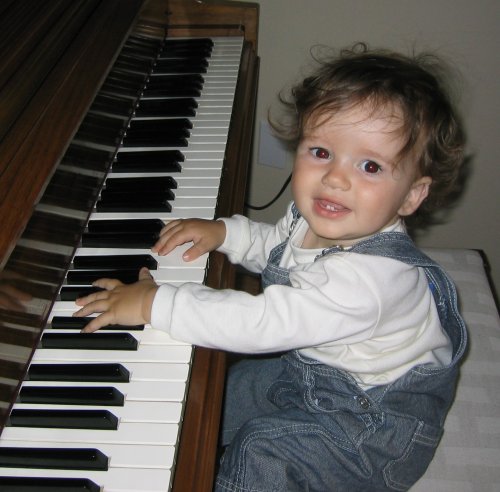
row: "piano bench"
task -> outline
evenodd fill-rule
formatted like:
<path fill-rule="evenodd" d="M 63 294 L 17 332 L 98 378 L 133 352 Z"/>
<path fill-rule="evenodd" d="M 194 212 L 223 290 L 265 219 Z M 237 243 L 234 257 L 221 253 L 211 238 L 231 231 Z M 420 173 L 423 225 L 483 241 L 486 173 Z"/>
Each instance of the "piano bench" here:
<path fill-rule="evenodd" d="M 498 310 L 481 253 L 473 250 L 428 248 L 424 251 L 442 265 L 455 282 L 458 292 L 460 309 L 468 328 L 469 346 L 462 365 L 455 399 L 445 423 L 445 432 L 434 458 L 423 478 L 411 488 L 411 492 L 491 492 L 500 490 L 500 323 Z"/>

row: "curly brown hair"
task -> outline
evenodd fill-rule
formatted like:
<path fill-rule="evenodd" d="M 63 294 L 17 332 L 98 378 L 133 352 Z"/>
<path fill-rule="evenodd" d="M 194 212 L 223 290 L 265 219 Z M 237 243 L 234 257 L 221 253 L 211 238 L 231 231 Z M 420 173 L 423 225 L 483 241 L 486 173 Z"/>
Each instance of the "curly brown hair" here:
<path fill-rule="evenodd" d="M 314 73 L 292 88 L 289 98 L 280 94 L 280 100 L 287 110 L 287 118 L 280 121 L 269 121 L 279 137 L 289 142 L 295 147 L 302 138 L 305 128 L 311 121 L 322 122 L 340 111 L 361 104 L 367 104 L 375 112 L 388 107 L 400 112 L 403 118 L 400 130 L 405 142 L 399 153 L 399 160 L 410 155 L 417 164 L 420 176 L 429 176 L 433 179 L 429 195 L 414 217 L 426 217 L 447 204 L 448 197 L 456 193 L 462 165 L 464 161 L 465 136 L 461 122 L 445 89 L 442 73 L 443 63 L 436 55 L 423 53 L 412 57 L 386 50 L 371 50 L 363 43 L 358 43 L 349 49 L 342 49 L 337 57 L 318 60 L 319 68 Z"/>

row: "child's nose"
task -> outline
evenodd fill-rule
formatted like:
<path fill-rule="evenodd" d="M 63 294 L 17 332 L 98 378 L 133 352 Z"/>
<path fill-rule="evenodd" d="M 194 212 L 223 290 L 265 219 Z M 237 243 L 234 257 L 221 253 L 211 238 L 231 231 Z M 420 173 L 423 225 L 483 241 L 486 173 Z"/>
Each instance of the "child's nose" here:
<path fill-rule="evenodd" d="M 350 189 L 351 185 L 347 169 L 343 166 L 337 163 L 332 163 L 327 170 L 323 176 L 322 181 L 324 185 L 333 188 L 340 189 L 344 191 Z"/>

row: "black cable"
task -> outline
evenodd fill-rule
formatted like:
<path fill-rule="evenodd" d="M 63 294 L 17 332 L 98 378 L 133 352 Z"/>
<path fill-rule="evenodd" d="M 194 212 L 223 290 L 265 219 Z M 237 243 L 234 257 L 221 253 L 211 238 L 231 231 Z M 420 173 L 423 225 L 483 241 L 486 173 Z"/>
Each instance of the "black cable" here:
<path fill-rule="evenodd" d="M 293 174 L 290 174 L 284 183 L 282 187 L 278 193 L 271 201 L 264 205 L 260 206 L 254 206 L 247 203 L 244 203 L 246 207 L 252 210 L 262 210 L 267 208 L 273 204 L 283 193 L 290 182 L 292 175 Z"/>

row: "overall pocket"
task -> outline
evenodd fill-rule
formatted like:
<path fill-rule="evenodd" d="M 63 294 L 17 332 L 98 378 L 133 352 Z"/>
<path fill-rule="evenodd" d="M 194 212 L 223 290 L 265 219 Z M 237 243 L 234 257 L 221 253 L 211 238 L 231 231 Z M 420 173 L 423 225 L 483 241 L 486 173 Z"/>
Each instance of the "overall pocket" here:
<path fill-rule="evenodd" d="M 443 433 L 443 429 L 431 426 L 419 421 L 415 431 L 400 457 L 389 462 L 384 469 L 384 477 L 388 486 L 397 491 L 406 491 L 424 474 L 433 457 L 440 440 Z"/>

